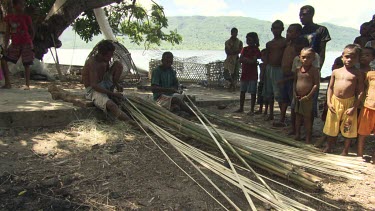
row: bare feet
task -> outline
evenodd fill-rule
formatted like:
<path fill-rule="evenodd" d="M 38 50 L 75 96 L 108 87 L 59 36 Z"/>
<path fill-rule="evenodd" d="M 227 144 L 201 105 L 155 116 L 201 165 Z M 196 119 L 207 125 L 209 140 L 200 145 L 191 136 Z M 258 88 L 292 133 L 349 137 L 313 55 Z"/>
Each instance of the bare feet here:
<path fill-rule="evenodd" d="M 343 156 L 347 156 L 348 154 L 348 152 L 344 150 L 343 150 L 341 154 L 339 155 Z"/>
<path fill-rule="evenodd" d="M 244 110 L 243 109 L 239 109 L 235 111 L 233 112 L 235 113 L 243 113 Z"/>
<path fill-rule="evenodd" d="M 23 85 L 23 90 L 30 90 L 30 87 L 26 85 L 24 87 Z"/>
<path fill-rule="evenodd" d="M 262 111 L 259 110 L 254 113 L 256 115 L 262 114 Z"/>
<path fill-rule="evenodd" d="M 325 153 L 332 153 L 333 150 L 327 146 L 322 152 Z"/>
<path fill-rule="evenodd" d="M 267 121 L 274 120 L 274 119 L 273 115 L 268 115 L 268 117 L 264 120 Z"/>
<path fill-rule="evenodd" d="M 5 84 L 5 85 L 0 88 L 2 89 L 11 89 L 11 85 L 9 84 Z"/>
<path fill-rule="evenodd" d="M 251 111 L 247 113 L 247 115 L 252 116 L 254 116 L 254 112 L 252 111 Z"/>
<path fill-rule="evenodd" d="M 290 131 L 287 135 L 289 136 L 296 135 L 296 132 L 294 131 Z"/>
<path fill-rule="evenodd" d="M 273 125 L 275 127 L 286 127 L 287 125 L 283 122 L 274 122 Z"/>

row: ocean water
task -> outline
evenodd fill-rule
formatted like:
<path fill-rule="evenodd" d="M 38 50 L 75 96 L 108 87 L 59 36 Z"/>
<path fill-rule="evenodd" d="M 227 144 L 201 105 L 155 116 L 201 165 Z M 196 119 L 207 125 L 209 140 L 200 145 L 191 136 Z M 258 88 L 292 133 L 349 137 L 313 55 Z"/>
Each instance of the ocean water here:
<path fill-rule="evenodd" d="M 219 60 L 224 60 L 226 56 L 224 51 L 210 50 L 175 50 L 171 52 L 173 53 L 177 60 L 180 60 L 205 64 L 211 62 Z M 83 65 L 91 49 L 57 49 L 60 64 L 69 65 Z M 129 50 L 132 56 L 134 62 L 138 68 L 148 71 L 149 67 L 149 61 L 152 59 L 160 59 L 163 51 L 153 50 Z M 326 52 L 326 58 L 321 73 L 321 77 L 331 76 L 331 67 L 335 59 L 336 58 L 341 55 L 341 52 L 335 52 Z M 44 63 L 54 63 L 54 60 L 50 52 L 44 56 Z"/>

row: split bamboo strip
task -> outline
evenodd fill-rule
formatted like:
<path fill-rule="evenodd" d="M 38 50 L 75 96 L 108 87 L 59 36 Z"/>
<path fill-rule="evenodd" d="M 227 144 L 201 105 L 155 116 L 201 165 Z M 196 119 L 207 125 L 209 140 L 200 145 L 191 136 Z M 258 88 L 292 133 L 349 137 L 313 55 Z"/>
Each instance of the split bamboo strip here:
<path fill-rule="evenodd" d="M 225 144 L 240 161 L 251 171 L 264 186 L 270 193 L 276 199 L 277 199 L 270 187 L 266 184 L 264 180 L 260 177 L 259 176 L 242 157 L 242 156 L 238 154 L 238 153 L 226 139 L 222 136 L 205 116 L 201 112 L 195 105 L 189 96 L 185 95 L 185 96 L 190 102 L 199 115 L 196 114 L 194 111 L 188 104 L 186 104 L 190 109 L 190 110 L 194 112 L 194 114 L 198 117 L 201 122 L 206 128 L 208 132 L 210 132 L 206 125 L 205 126 L 204 122 L 200 119 L 199 114 L 210 126 L 212 129 L 220 138 Z"/>
<path fill-rule="evenodd" d="M 214 135 L 212 133 L 210 130 L 199 116 L 189 105 L 188 105 L 191 111 L 192 111 L 202 124 L 210 135 L 214 141 L 216 145 L 224 156 L 228 163 L 234 175 L 235 175 L 239 185 L 245 195 L 246 198 L 252 210 L 257 210 L 254 204 L 249 195 L 249 194 L 245 189 L 244 185 L 235 168 L 233 164 L 225 151 Z M 222 141 L 223 141 L 233 154 L 234 154 L 242 161 L 243 159 L 223 137 L 220 137 Z M 265 184 L 265 186 L 269 188 L 270 193 L 276 198 L 273 194 L 271 189 Z M 243 162 L 247 164 L 245 161 Z M 251 169 L 250 166 L 249 169 Z"/>

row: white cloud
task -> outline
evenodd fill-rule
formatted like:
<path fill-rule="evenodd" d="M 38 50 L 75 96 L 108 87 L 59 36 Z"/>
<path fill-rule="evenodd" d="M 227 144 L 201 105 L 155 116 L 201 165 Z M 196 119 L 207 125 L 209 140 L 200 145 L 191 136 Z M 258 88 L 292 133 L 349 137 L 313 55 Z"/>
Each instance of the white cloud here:
<path fill-rule="evenodd" d="M 182 15 L 196 15 L 211 16 L 215 16 L 224 15 L 224 10 L 228 8 L 228 6 L 224 0 L 204 0 L 206 1 L 198 0 L 174 0 L 175 5 L 179 8 L 180 8 L 177 14 Z"/>
<path fill-rule="evenodd" d="M 360 25 L 364 22 L 369 21 L 372 17 L 374 10 L 375 0 L 357 0 L 353 1 L 333 0 L 307 0 L 298 4 L 294 3 L 290 3 L 288 6 L 288 10 L 282 13 L 277 13 L 271 18 L 274 20 L 279 19 L 286 23 L 299 23 L 299 9 L 304 5 L 312 5 L 315 9 L 314 22 L 318 23 L 325 22 L 329 22 L 338 25 L 350 27 L 358 29 Z"/>

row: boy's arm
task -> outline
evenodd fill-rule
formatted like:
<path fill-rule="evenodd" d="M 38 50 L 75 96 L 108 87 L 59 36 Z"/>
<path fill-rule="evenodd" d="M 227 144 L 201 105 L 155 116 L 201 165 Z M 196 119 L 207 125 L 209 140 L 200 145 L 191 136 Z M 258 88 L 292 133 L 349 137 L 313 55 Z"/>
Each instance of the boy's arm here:
<path fill-rule="evenodd" d="M 297 78 L 297 70 L 294 74 L 293 90 L 293 97 L 296 101 L 297 100 L 296 85 L 298 76 Z"/>
<path fill-rule="evenodd" d="M 362 102 L 364 86 L 364 74 L 363 74 L 358 71 L 359 75 L 358 73 L 359 76 L 357 76 L 356 93 L 357 95 L 356 100 L 353 106 L 353 109 L 357 109 L 360 105 L 361 101 Z"/>
<path fill-rule="evenodd" d="M 330 81 L 327 91 L 327 105 L 329 109 L 332 113 L 336 113 L 336 112 L 331 102 L 331 99 L 333 94 L 333 90 L 335 79 L 335 74 L 336 70 L 335 69 L 332 73 L 330 80 Z"/>
<path fill-rule="evenodd" d="M 110 96 L 118 97 L 122 97 L 123 95 L 120 93 L 115 93 L 103 88 L 102 87 L 98 85 L 98 77 L 97 72 L 103 68 L 107 68 L 105 64 L 101 64 L 97 65 L 91 65 L 91 68 L 88 70 L 90 75 L 90 85 L 92 88 L 93 89 L 98 92 L 109 95 Z"/>
<path fill-rule="evenodd" d="M 309 94 L 305 96 L 307 99 L 308 100 L 312 99 L 315 93 L 318 89 L 320 81 L 320 78 L 319 69 L 315 69 L 314 67 L 313 81 L 313 83 L 314 81 L 313 86 Z"/>

